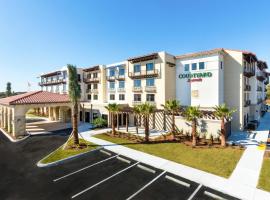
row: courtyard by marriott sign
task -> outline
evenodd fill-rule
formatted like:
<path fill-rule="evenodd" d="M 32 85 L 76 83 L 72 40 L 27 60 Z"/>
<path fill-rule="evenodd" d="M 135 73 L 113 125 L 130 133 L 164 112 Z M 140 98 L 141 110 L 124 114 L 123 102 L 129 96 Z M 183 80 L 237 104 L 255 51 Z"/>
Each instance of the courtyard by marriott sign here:
<path fill-rule="evenodd" d="M 207 78 L 212 77 L 212 73 L 210 72 L 203 72 L 201 73 L 185 74 L 180 74 L 179 77 L 181 79 L 186 79 L 184 78 L 189 79 L 186 81 L 191 82 L 202 82 L 203 79 L 201 78 Z"/>

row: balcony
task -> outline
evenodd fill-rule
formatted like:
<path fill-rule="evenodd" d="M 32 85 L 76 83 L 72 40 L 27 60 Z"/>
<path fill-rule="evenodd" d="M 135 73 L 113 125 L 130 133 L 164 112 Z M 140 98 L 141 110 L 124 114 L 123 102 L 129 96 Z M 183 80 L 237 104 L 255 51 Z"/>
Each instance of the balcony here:
<path fill-rule="evenodd" d="M 254 68 L 248 67 L 245 66 L 244 69 L 243 73 L 244 75 L 245 76 L 249 78 L 253 76 L 255 76 L 255 69 Z"/>
<path fill-rule="evenodd" d="M 86 77 L 85 79 L 84 77 L 84 82 L 87 83 L 99 83 L 100 82 L 100 78 L 96 77 Z"/>
<path fill-rule="evenodd" d="M 115 81 L 116 80 L 116 76 L 106 76 L 106 80 L 109 81 Z"/>
<path fill-rule="evenodd" d="M 246 100 L 244 104 L 244 107 L 248 107 L 251 103 L 251 101 L 250 100 Z"/>
<path fill-rule="evenodd" d="M 125 88 L 118 88 L 117 91 L 120 92 L 125 92 Z"/>
<path fill-rule="evenodd" d="M 246 84 L 244 87 L 244 91 L 251 91 L 251 86 Z"/>
<path fill-rule="evenodd" d="M 125 80 L 125 75 L 117 75 L 116 78 L 118 80 Z"/>
<path fill-rule="evenodd" d="M 108 92 L 113 93 L 115 92 L 115 88 L 108 88 Z"/>
<path fill-rule="evenodd" d="M 260 92 L 262 91 L 262 87 L 258 86 L 257 87 L 257 91 Z"/>
<path fill-rule="evenodd" d="M 154 93 L 156 92 L 156 86 L 146 86 L 145 88 L 145 92 L 149 92 Z"/>
<path fill-rule="evenodd" d="M 260 98 L 258 99 L 257 100 L 257 104 L 260 104 L 264 101 Z"/>
<path fill-rule="evenodd" d="M 64 79 L 57 79 L 59 80 L 55 80 L 45 81 L 39 82 L 39 86 L 44 86 L 55 85 L 62 84 L 66 83 L 66 80 Z"/>
<path fill-rule="evenodd" d="M 156 69 L 149 71 L 143 70 L 145 71 L 135 72 L 129 72 L 129 77 L 132 79 L 141 78 L 145 78 L 158 77 L 159 75 L 159 71 Z"/>
<path fill-rule="evenodd" d="M 270 84 L 269 83 L 269 80 L 268 80 L 263 83 L 266 85 Z"/>
<path fill-rule="evenodd" d="M 142 92 L 142 87 L 133 87 L 133 90 L 131 91 L 136 92 Z"/>
<path fill-rule="evenodd" d="M 257 80 L 262 81 L 264 81 L 266 77 L 265 78 L 265 73 L 262 71 L 258 71 L 256 75 L 257 79 Z"/>

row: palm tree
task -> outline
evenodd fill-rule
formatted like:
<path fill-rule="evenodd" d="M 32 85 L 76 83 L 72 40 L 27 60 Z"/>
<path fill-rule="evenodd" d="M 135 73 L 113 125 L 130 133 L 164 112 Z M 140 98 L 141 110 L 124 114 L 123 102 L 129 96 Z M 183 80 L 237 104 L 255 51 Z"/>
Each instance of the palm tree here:
<path fill-rule="evenodd" d="M 187 121 L 190 121 L 192 124 L 192 145 L 193 147 L 196 146 L 197 138 L 196 140 L 197 132 L 197 122 L 198 118 L 200 118 L 202 114 L 199 108 L 199 105 L 198 107 L 190 106 L 186 109 L 186 110 L 184 114 Z"/>
<path fill-rule="evenodd" d="M 175 126 L 175 116 L 180 107 L 180 102 L 177 100 L 170 100 L 166 101 L 165 105 L 163 105 L 164 109 L 172 114 L 172 127 L 171 131 L 173 135 L 173 139 L 175 139 L 175 135 L 176 131 Z"/>
<path fill-rule="evenodd" d="M 139 105 L 135 105 L 133 108 L 133 112 L 135 116 L 135 121 L 136 131 L 137 136 L 138 134 L 138 117 L 141 113 L 140 106 Z"/>
<path fill-rule="evenodd" d="M 144 103 L 139 105 L 139 109 L 144 118 L 145 135 L 145 141 L 148 142 L 149 142 L 149 118 L 150 114 L 154 112 L 155 111 L 155 107 L 152 105 L 148 103 Z"/>
<path fill-rule="evenodd" d="M 225 125 L 225 121 L 229 120 L 234 112 L 236 112 L 236 110 L 234 109 L 230 109 L 225 105 L 227 104 L 222 104 L 218 106 L 215 106 L 214 109 L 214 114 L 217 118 L 221 119 L 221 146 L 224 147 L 226 146 L 226 134 Z"/>
<path fill-rule="evenodd" d="M 69 77 L 68 89 L 69 87 L 69 93 L 68 93 L 70 101 L 72 102 L 72 124 L 73 128 L 72 133 L 74 139 L 74 143 L 75 145 L 79 145 L 78 130 L 78 107 L 81 96 L 81 89 L 79 84 L 78 82 L 77 67 L 69 64 L 67 65 Z"/>
<path fill-rule="evenodd" d="M 111 114 L 112 120 L 111 118 L 112 122 L 112 135 L 114 136 L 116 131 L 115 130 L 115 114 L 117 114 L 119 112 L 120 108 L 118 104 L 114 103 L 110 104 L 107 104 L 109 105 L 104 107 L 109 111 L 109 113 Z"/>

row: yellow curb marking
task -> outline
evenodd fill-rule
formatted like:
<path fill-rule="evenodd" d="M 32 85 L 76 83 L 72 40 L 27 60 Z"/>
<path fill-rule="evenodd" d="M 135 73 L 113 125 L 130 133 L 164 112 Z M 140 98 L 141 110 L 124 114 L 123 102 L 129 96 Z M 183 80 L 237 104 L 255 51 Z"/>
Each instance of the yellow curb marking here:
<path fill-rule="evenodd" d="M 266 148 L 266 144 L 261 144 L 260 145 L 259 144 L 257 148 L 259 149 L 257 150 L 265 150 Z"/>

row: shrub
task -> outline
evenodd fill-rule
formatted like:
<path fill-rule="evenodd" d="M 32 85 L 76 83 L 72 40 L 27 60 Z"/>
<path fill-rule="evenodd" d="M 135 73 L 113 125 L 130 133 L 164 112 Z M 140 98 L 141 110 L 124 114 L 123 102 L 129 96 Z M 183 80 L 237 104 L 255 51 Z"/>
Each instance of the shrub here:
<path fill-rule="evenodd" d="M 102 128 L 107 126 L 107 120 L 104 119 L 100 117 L 98 118 L 96 118 L 93 122 L 93 126 L 94 124 L 95 128 Z"/>

